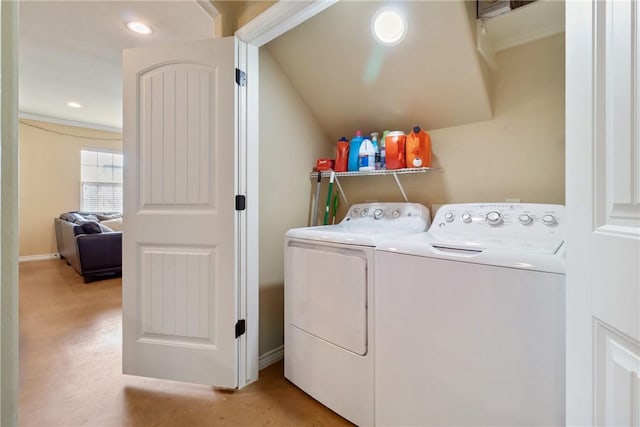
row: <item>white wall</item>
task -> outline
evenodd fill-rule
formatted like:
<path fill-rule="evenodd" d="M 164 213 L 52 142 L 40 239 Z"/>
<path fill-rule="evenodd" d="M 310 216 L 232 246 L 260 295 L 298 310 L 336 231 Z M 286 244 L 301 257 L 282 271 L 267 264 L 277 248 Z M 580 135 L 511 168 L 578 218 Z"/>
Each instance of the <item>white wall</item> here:
<path fill-rule="evenodd" d="M 333 154 L 333 142 L 323 132 L 308 108 L 303 102 L 266 49 L 260 48 L 260 55 L 260 254 L 260 308 L 260 355 L 283 345 L 284 290 L 283 286 L 284 234 L 288 229 L 307 225 L 309 213 L 309 173 L 317 158 Z"/>

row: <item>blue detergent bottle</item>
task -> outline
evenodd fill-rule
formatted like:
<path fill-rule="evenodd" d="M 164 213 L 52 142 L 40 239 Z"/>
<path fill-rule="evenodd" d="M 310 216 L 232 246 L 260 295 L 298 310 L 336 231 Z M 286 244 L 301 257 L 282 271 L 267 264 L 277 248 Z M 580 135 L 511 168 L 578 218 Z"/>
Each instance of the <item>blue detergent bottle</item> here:
<path fill-rule="evenodd" d="M 348 171 L 359 171 L 359 154 L 360 146 L 363 140 L 361 131 L 357 129 L 355 136 L 350 140 L 349 149 L 348 167 Z"/>

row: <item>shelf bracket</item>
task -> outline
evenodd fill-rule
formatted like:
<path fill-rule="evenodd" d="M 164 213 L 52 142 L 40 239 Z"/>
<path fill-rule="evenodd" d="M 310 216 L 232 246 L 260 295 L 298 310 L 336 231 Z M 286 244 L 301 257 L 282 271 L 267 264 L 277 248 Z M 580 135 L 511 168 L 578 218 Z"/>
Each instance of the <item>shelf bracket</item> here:
<path fill-rule="evenodd" d="M 339 190 L 340 195 L 341 195 L 345 202 L 348 209 L 350 206 L 350 205 L 345 193 L 341 186 L 341 185 L 337 176 L 334 177 L 334 182 L 335 182 Z"/>
<path fill-rule="evenodd" d="M 394 173 L 392 174 L 395 180 L 397 185 L 401 192 L 405 202 L 407 202 L 409 201 L 405 192 L 402 186 L 396 173 Z"/>
<path fill-rule="evenodd" d="M 342 198 L 348 207 L 350 206 L 348 199 L 338 179 L 338 176 L 342 177 L 345 176 L 365 176 L 388 175 L 393 175 L 397 185 L 403 197 L 405 202 L 409 201 L 405 191 L 397 175 L 404 174 L 411 174 L 435 171 L 440 171 L 440 168 L 423 167 L 421 168 L 409 168 L 389 170 L 379 170 L 363 172 L 356 171 L 346 172 L 335 172 L 334 182 L 337 184 L 338 190 Z M 323 177 L 329 177 L 332 171 L 323 171 L 321 172 L 315 171 L 310 174 L 310 178 L 317 178 L 319 173 Z"/>

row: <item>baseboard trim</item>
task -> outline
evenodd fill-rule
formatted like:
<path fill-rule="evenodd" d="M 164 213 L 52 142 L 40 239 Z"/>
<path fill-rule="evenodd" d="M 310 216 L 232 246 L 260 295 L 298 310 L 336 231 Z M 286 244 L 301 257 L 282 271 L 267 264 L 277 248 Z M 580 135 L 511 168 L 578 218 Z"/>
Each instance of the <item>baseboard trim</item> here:
<path fill-rule="evenodd" d="M 43 260 L 58 259 L 60 258 L 59 253 L 52 253 L 50 254 L 31 255 L 29 256 L 20 256 L 19 258 L 19 263 L 26 262 L 39 261 Z"/>
<path fill-rule="evenodd" d="M 278 347 L 263 354 L 259 356 L 259 371 L 283 359 L 284 357 L 284 344 Z"/>

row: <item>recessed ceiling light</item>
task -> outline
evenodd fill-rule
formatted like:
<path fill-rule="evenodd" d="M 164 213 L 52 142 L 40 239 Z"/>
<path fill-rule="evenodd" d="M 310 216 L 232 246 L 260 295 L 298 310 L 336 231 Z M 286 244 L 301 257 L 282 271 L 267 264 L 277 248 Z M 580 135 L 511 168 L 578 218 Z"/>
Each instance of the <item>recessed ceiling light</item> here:
<path fill-rule="evenodd" d="M 71 101 L 67 103 L 67 106 L 74 108 L 82 108 L 82 105 L 77 102 L 73 101 Z"/>
<path fill-rule="evenodd" d="M 372 22 L 372 33 L 379 43 L 389 46 L 397 45 L 403 40 L 406 34 L 407 26 L 404 16 L 395 10 L 387 8 L 382 8 L 374 16 Z"/>
<path fill-rule="evenodd" d="M 134 32 L 141 34 L 147 35 L 152 33 L 152 31 L 150 27 L 140 22 L 134 21 L 126 23 L 127 28 Z"/>

